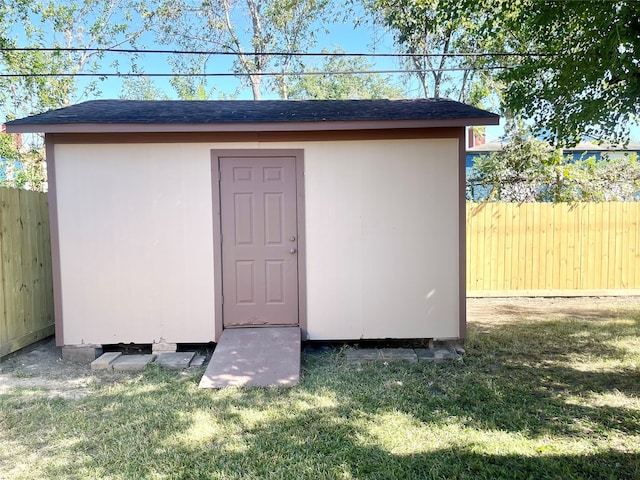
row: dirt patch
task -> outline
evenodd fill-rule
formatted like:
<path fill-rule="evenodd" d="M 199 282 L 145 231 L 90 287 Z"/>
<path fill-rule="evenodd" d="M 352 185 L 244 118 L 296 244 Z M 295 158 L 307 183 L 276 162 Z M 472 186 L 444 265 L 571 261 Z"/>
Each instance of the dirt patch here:
<path fill-rule="evenodd" d="M 88 395 L 91 385 L 97 385 L 116 380 L 113 375 L 109 376 L 101 372 L 92 372 L 90 366 L 65 362 L 61 359 L 61 349 L 55 345 L 55 340 L 51 337 L 0 359 L 0 395 L 18 389 L 26 395 L 42 395 L 48 397 L 61 397 L 67 399 L 78 399 Z"/>
<path fill-rule="evenodd" d="M 24 395 L 36 395 L 48 397 L 61 397 L 67 399 L 79 399 L 89 394 L 92 387 L 116 381 L 124 374 L 91 371 L 90 366 L 66 362 L 61 359 L 61 350 L 51 338 L 20 350 L 0 360 L 0 395 L 19 389 Z M 610 316 L 614 312 L 632 310 L 640 312 L 640 296 L 628 297 L 548 298 L 517 297 L 513 298 L 471 298 L 467 300 L 468 322 L 482 328 L 492 325 L 512 323 L 522 319 L 533 320 L 537 319 L 546 320 L 553 318 L 558 319 L 570 317 L 596 320 Z"/>
<path fill-rule="evenodd" d="M 482 325 L 509 323 L 524 319 L 529 320 L 546 320 L 550 318 L 559 319 L 571 317 L 589 320 L 595 320 L 607 317 L 612 313 L 631 310 L 640 312 L 640 296 L 629 296 L 625 297 L 553 297 L 549 298 L 529 297 L 489 298 L 467 298 L 467 322 Z"/>

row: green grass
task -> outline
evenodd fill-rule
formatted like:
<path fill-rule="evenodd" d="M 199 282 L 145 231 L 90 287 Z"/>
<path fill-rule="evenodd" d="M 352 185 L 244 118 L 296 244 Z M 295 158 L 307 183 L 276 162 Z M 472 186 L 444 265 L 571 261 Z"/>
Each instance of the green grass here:
<path fill-rule="evenodd" d="M 0 396 L 0 478 L 95 479 L 199 479 L 299 479 L 419 479 L 430 478 L 517 479 L 640 478 L 640 313 L 629 311 L 605 312 L 601 318 L 525 321 L 492 325 L 471 325 L 464 363 L 427 364 L 375 363 L 357 369 L 346 364 L 340 352 L 303 356 L 303 382 L 294 389 L 230 389 L 209 392 L 196 388 L 202 371 L 186 376 L 151 368 L 141 376 L 124 377 L 106 386 L 96 386 L 90 395 L 78 401 L 51 399 L 23 390 Z"/>

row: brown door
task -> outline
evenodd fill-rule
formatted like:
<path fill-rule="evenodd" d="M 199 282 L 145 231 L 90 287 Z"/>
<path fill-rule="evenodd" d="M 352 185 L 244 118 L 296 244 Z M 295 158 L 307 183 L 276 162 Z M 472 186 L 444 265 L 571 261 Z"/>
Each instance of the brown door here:
<path fill-rule="evenodd" d="M 254 157 L 219 156 L 222 253 L 223 327 L 291 325 L 298 325 L 298 293 L 296 185 L 296 162 L 294 156 Z"/>

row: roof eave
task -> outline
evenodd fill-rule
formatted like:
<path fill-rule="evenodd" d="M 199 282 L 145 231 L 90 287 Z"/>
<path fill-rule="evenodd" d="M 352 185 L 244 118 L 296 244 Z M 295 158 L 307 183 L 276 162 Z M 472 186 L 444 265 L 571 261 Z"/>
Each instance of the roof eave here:
<path fill-rule="evenodd" d="M 406 120 L 328 121 L 237 123 L 89 123 L 32 123 L 6 124 L 6 133 L 173 133 L 196 132 L 277 132 L 312 131 L 367 130 L 392 129 L 452 127 L 491 125 L 499 125 L 499 115 L 478 117 L 445 119 Z"/>

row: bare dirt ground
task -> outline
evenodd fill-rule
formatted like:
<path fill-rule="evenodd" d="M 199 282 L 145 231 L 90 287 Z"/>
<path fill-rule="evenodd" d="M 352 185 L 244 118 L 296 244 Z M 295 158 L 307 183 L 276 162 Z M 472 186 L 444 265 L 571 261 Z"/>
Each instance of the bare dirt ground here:
<path fill-rule="evenodd" d="M 121 374 L 91 371 L 89 365 L 82 365 L 62 361 L 60 348 L 55 346 L 55 342 L 52 338 L 25 348 L 0 360 L 0 395 L 20 388 L 25 394 L 70 399 L 79 399 L 89 394 L 92 386 L 116 381 Z M 626 310 L 640 310 L 640 296 L 633 297 L 613 297 L 539 298 L 520 297 L 516 298 L 470 298 L 467 302 L 469 324 L 484 327 L 512 322 L 518 319 L 557 318 L 573 317 L 595 319 L 608 315 L 612 312 Z"/>
<path fill-rule="evenodd" d="M 91 384 L 100 383 L 106 380 L 105 375 L 92 372 L 89 365 L 83 365 L 65 362 L 61 358 L 61 349 L 55 346 L 55 341 L 52 337 L 11 354 L 0 360 L 0 395 L 15 389 L 23 389 L 25 393 L 43 395 L 47 397 L 61 397 L 67 399 L 78 399 L 88 395 Z"/>
<path fill-rule="evenodd" d="M 640 310 L 640 296 L 629 296 L 625 297 L 559 297 L 543 298 L 521 297 L 499 298 L 467 298 L 467 319 L 469 323 L 485 326 L 511 322 L 517 319 L 531 320 L 552 317 L 556 319 L 575 317 L 587 319 L 597 319 L 616 311 L 633 310 Z"/>

